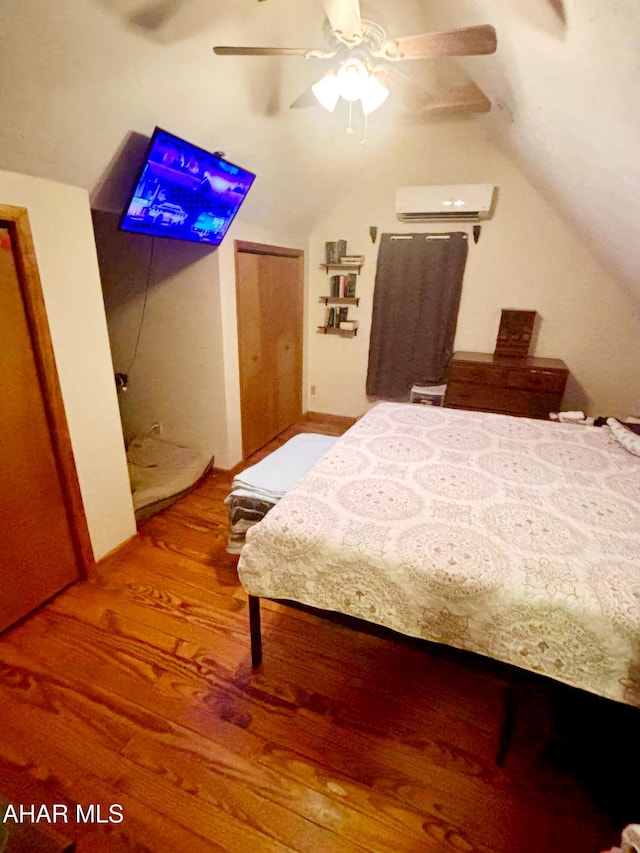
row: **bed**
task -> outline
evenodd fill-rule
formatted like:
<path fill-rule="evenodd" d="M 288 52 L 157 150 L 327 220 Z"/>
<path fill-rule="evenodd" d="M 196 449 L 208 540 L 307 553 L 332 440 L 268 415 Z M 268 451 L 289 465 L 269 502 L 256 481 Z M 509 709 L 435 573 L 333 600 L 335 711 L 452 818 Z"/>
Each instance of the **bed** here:
<path fill-rule="evenodd" d="M 350 428 L 248 534 L 238 564 L 239 579 L 249 595 L 254 666 L 260 661 L 259 598 L 294 601 L 375 623 L 407 635 L 477 653 L 619 702 L 640 707 L 640 456 L 619 442 L 614 426 L 594 427 L 411 404 L 378 403 Z"/>

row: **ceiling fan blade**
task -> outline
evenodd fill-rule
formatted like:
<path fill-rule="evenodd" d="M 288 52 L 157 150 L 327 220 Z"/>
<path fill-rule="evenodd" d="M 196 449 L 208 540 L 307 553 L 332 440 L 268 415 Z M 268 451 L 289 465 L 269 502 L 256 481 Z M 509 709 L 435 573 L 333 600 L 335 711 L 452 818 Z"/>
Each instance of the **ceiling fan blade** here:
<path fill-rule="evenodd" d="M 324 0 L 325 13 L 338 40 L 348 45 L 353 45 L 361 43 L 363 38 L 359 0 Z"/>
<path fill-rule="evenodd" d="M 453 86 L 430 93 L 415 102 L 412 108 L 413 116 L 418 118 L 423 117 L 428 118 L 449 115 L 465 115 L 473 113 L 483 113 L 491 110 L 491 102 L 481 89 L 474 82 L 470 81 L 462 85 Z"/>
<path fill-rule="evenodd" d="M 380 77 L 384 85 L 395 90 L 399 96 L 405 112 L 405 117 L 411 121 L 447 116 L 465 115 L 488 112 L 491 108 L 491 101 L 480 88 L 465 75 L 461 76 L 459 72 L 452 73 L 449 67 L 446 72 L 446 79 L 440 79 L 438 71 L 432 75 L 430 83 L 426 85 L 416 80 L 396 66 L 391 66 L 376 72 L 376 76 Z"/>
<path fill-rule="evenodd" d="M 449 56 L 480 55 L 494 53 L 497 47 L 496 31 L 490 24 L 449 31 L 428 33 L 400 38 L 386 41 L 379 50 L 372 53 L 376 56 L 390 60 L 429 59 Z"/>
<path fill-rule="evenodd" d="M 227 56 L 272 56 L 277 55 L 298 56 L 302 56 L 306 58 L 331 58 L 336 52 L 327 52 L 313 49 L 303 48 L 250 47 L 228 46 L 214 46 L 213 51 L 216 55 Z"/>
<path fill-rule="evenodd" d="M 453 86 L 449 89 L 444 89 L 431 95 L 431 100 L 418 110 L 418 114 L 424 112 L 430 116 L 439 115 L 478 113 L 488 113 L 491 108 L 491 102 L 482 90 L 474 83 L 469 82 L 461 86 Z"/>
<path fill-rule="evenodd" d="M 309 86 L 295 101 L 290 104 L 290 109 L 296 109 L 312 107 L 318 105 L 318 101 L 313 93 L 311 86 Z"/>

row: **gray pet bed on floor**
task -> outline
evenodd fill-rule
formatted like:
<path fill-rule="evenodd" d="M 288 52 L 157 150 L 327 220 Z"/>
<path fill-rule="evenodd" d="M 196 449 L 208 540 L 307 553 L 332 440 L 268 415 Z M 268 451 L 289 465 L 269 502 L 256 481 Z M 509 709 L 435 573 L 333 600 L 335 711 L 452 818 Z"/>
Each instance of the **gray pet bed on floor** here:
<path fill-rule="evenodd" d="M 212 466 L 213 460 L 209 455 L 199 450 L 173 444 L 151 436 L 144 436 L 132 440 L 126 452 L 136 520 L 141 523 L 155 513 L 174 502 L 190 490 Z"/>

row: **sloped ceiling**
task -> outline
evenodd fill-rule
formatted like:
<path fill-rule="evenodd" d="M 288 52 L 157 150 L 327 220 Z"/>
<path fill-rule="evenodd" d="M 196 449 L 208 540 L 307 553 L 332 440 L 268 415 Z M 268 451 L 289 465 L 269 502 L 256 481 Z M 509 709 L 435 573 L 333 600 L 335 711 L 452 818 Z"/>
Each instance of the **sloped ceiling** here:
<path fill-rule="evenodd" d="M 119 210 L 145 139 L 157 124 L 207 149 L 224 151 L 229 159 L 258 173 L 258 179 L 241 214 L 249 222 L 306 232 L 334 204 L 336 195 L 357 180 L 358 173 L 377 159 L 383 168 L 387 151 L 410 125 L 388 104 L 370 117 L 369 145 L 360 144 L 360 134 L 345 135 L 345 114 L 330 115 L 320 108 L 289 110 L 289 106 L 324 70 L 319 62 L 296 57 L 236 58 L 213 56 L 213 44 L 321 47 L 324 16 L 321 0 L 31 0 L 4 0 L 0 9 L 0 168 L 46 177 L 88 188 L 96 207 Z M 635 0 L 378 0 L 363 2 L 363 15 L 383 24 L 391 37 L 437 29 L 487 23 L 495 25 L 499 44 L 496 55 L 462 60 L 459 67 L 481 86 L 492 102 L 491 114 L 475 119 L 528 176 L 532 183 L 582 232 L 621 285 L 640 300 L 640 253 L 636 248 L 640 204 L 640 4 Z M 429 74 L 426 62 L 411 63 L 414 75 Z"/>

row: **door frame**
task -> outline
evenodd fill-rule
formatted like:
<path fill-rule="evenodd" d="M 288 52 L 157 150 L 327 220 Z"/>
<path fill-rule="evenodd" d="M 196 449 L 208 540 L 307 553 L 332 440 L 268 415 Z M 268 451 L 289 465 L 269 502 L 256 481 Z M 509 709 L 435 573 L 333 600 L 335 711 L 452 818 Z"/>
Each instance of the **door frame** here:
<path fill-rule="evenodd" d="M 238 256 L 244 253 L 293 258 L 301 261 L 299 283 L 302 290 L 302 330 L 301 343 L 302 349 L 301 356 L 302 360 L 301 375 L 301 407 L 304 412 L 305 398 L 304 390 L 305 386 L 306 356 L 306 305 L 305 282 L 305 250 L 296 248 L 273 245 L 241 240 L 234 240 L 234 263 L 236 302 L 236 335 L 239 321 L 237 303 L 239 268 Z M 238 374 L 238 386 L 240 389 L 240 378 Z M 245 458 L 243 436 L 243 458 Z M 240 398 L 240 408 L 242 411 L 242 402 Z"/>
<path fill-rule="evenodd" d="M 50 334 L 48 320 L 27 209 L 16 206 L 0 204 L 0 227 L 7 229 L 10 235 L 20 289 L 48 425 L 57 469 L 62 491 L 80 577 L 85 579 L 95 562 L 74 459 L 73 452 Z"/>

